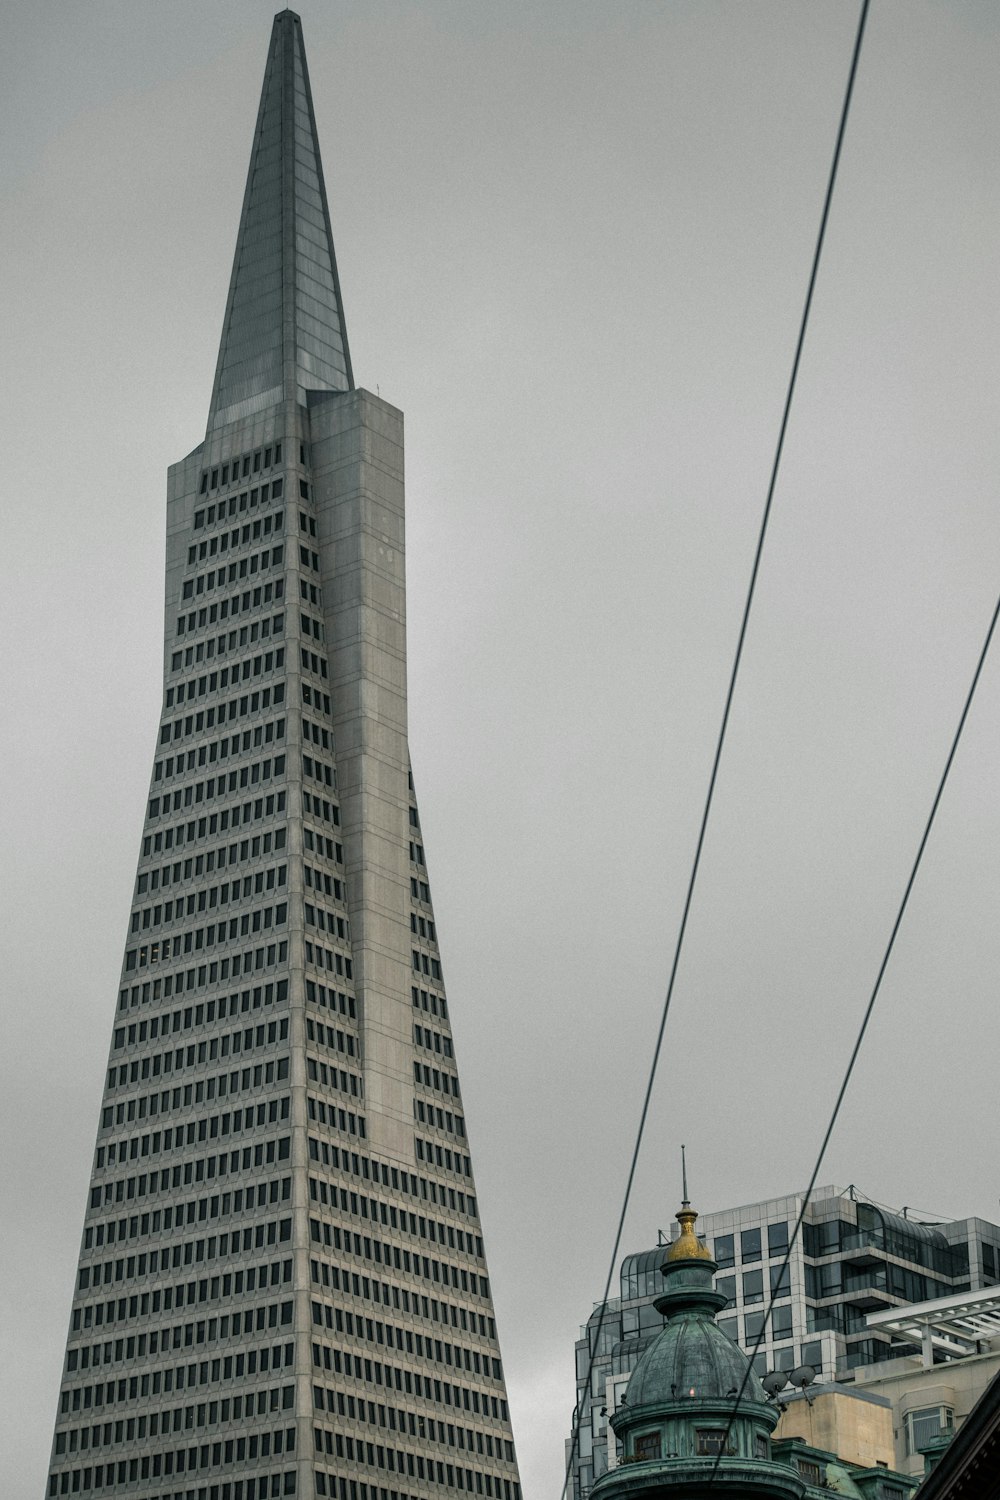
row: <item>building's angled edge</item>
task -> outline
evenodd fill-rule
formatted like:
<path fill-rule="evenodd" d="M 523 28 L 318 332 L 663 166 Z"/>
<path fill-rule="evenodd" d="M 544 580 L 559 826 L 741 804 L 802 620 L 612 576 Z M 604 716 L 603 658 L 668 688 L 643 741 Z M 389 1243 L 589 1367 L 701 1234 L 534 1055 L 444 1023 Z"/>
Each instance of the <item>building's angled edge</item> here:
<path fill-rule="evenodd" d="M 206 442 L 169 471 L 163 708 L 103 1099 L 46 1494 L 124 1495 L 150 1500 L 256 1500 L 277 1495 L 365 1500 L 432 1500 L 459 1493 L 521 1499 L 407 740 L 402 413 L 353 386 L 298 18 L 287 11 L 275 19 Z"/>

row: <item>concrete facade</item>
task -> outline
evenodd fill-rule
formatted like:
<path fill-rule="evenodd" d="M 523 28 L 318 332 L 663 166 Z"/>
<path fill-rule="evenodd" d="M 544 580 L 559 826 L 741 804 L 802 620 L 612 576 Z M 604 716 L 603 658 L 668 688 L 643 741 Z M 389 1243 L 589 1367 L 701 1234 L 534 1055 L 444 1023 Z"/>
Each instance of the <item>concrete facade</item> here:
<path fill-rule="evenodd" d="M 924 1473 L 924 1460 L 919 1449 L 937 1427 L 942 1433 L 958 1432 L 991 1382 L 1000 1372 L 1000 1347 L 979 1354 L 943 1362 L 926 1369 L 917 1357 L 881 1362 L 856 1372 L 856 1382 L 860 1390 L 875 1393 L 888 1401 L 891 1412 L 894 1448 L 893 1466 L 902 1472 L 918 1476 Z"/>
<path fill-rule="evenodd" d="M 288 10 L 275 18 L 206 440 L 169 471 L 165 600 L 164 698 L 96 1144 L 47 1488 L 48 1496 L 125 1494 L 145 1500 L 257 1500 L 275 1496 L 431 1500 L 458 1492 L 520 1500 L 517 1469 L 408 744 L 402 413 L 353 384 L 299 20 Z"/>
<path fill-rule="evenodd" d="M 833 1452 L 841 1459 L 864 1468 L 884 1467 L 906 1472 L 894 1461 L 893 1414 L 890 1402 L 882 1395 L 857 1390 L 852 1387 L 828 1386 L 806 1394 L 799 1394 L 780 1401 L 781 1416 L 774 1431 L 775 1440 L 799 1438 L 812 1447 Z"/>

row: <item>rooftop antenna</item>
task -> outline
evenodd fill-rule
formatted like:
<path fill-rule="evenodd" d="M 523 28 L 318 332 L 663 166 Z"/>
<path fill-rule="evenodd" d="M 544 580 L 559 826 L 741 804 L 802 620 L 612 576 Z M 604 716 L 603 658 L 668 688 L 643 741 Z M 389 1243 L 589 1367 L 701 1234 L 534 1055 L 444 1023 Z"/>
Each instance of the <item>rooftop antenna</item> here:
<path fill-rule="evenodd" d="M 682 1167 L 682 1206 L 686 1208 L 689 1204 L 686 1168 L 686 1149 L 684 1144 L 681 1145 Z"/>

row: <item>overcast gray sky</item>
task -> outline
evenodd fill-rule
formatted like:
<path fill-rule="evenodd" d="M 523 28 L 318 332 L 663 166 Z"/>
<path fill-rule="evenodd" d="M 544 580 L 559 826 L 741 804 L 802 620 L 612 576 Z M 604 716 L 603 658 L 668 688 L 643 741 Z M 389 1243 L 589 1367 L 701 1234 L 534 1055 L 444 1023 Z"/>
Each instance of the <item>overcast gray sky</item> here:
<path fill-rule="evenodd" d="M 603 1286 L 767 479 L 856 24 L 854 0 L 364 4 L 303 2 L 303 19 L 356 377 L 407 413 L 411 743 L 526 1498 L 557 1496 L 573 1395 L 573 1338 Z M 647 1247 L 678 1205 L 678 1141 L 687 1140 L 693 1198 L 705 1212 L 805 1185 L 1000 584 L 997 286 L 1000 11 L 992 0 L 874 0 L 759 593 L 624 1248 Z M 160 693 L 165 468 L 202 439 L 272 11 L 262 0 L 94 0 L 86 5 L 7 0 L 1 76 L 4 462 L 3 651 L 3 1229 L 0 1493 L 41 1496 Z M 824 1176 L 896 1205 L 997 1219 L 997 1004 L 1000 968 L 1000 654 L 989 665 Z"/>

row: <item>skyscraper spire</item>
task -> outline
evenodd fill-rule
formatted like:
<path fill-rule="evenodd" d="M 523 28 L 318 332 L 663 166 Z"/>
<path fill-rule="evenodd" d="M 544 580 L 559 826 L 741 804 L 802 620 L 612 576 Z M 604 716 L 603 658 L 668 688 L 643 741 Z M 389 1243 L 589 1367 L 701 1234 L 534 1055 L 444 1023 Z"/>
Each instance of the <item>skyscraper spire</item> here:
<path fill-rule="evenodd" d="M 209 433 L 230 422 L 264 411 L 285 398 L 307 405 L 309 391 L 347 391 L 354 386 L 328 208 L 299 16 L 286 9 L 274 19 L 232 272 L 208 424 Z"/>

